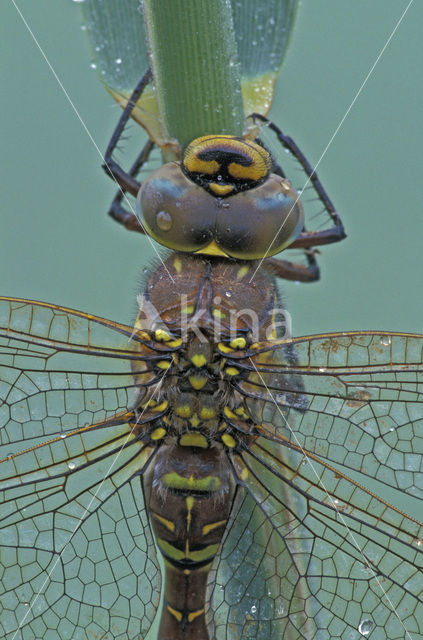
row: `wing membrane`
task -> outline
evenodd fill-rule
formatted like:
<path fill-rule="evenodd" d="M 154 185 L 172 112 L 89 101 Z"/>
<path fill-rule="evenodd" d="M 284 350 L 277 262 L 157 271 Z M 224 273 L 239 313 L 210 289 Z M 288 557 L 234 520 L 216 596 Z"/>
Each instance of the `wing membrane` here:
<path fill-rule="evenodd" d="M 402 638 L 423 640 L 421 525 L 358 483 L 354 473 L 408 494 L 413 515 L 421 511 L 423 434 L 422 337 L 403 334 L 353 333 L 300 338 L 289 343 L 262 343 L 247 351 L 224 356 L 244 373 L 232 384 L 255 421 L 260 438 L 233 457 L 233 473 L 239 488 L 223 545 L 210 574 L 207 619 L 216 640 L 283 637 L 288 640 L 367 636 L 375 640 Z M 31 446 L 21 454 L 8 456 L 0 465 L 3 496 L 0 539 L 4 551 L 1 629 L 4 638 L 23 637 L 58 637 L 144 638 L 156 611 L 160 590 L 160 576 L 144 504 L 142 476 L 154 451 L 135 438 L 130 427 L 136 419 L 132 409 L 143 388 L 158 381 L 149 372 L 148 361 L 159 357 L 142 331 L 54 305 L 1 298 L 0 303 L 0 433 L 6 453 L 10 443 L 26 440 Z M 140 365 L 139 341 L 149 348 L 145 368 Z"/>
<path fill-rule="evenodd" d="M 139 393 L 140 382 L 134 383 L 133 371 L 140 357 L 137 347 L 141 335 L 128 326 L 115 323 L 84 313 L 48 304 L 0 297 L 0 443 L 7 446 L 4 455 L 13 451 L 12 443 L 49 437 L 104 420 L 132 406 Z M 151 359 L 160 357 L 151 350 Z M 143 373 L 148 376 L 148 367 L 144 365 Z M 148 360 L 148 354 L 143 358 Z"/>
<path fill-rule="evenodd" d="M 296 339 L 289 345 L 295 349 L 295 361 L 287 361 L 284 345 L 264 348 L 261 353 L 235 362 L 253 372 L 239 387 L 244 394 L 255 401 L 249 404 L 257 422 L 273 425 L 277 432 L 329 462 L 361 473 L 386 485 L 423 498 L 423 340 L 420 335 L 369 333 L 336 334 Z M 291 396 L 297 393 L 297 406 Z"/>
<path fill-rule="evenodd" d="M 307 460 L 301 451 L 294 451 L 275 443 L 258 443 L 234 460 L 238 481 L 244 486 L 271 526 L 273 535 L 280 538 L 279 544 L 272 547 L 277 550 L 275 566 L 281 577 L 290 576 L 291 588 L 280 593 L 287 594 L 284 609 L 286 636 L 289 640 L 302 638 L 311 640 L 323 637 L 324 632 L 331 628 L 330 637 L 346 637 L 362 629 L 373 639 L 411 637 L 418 640 L 422 638 L 420 623 L 423 615 L 423 555 L 421 551 L 423 526 L 315 459 Z M 264 624 L 257 605 L 254 611 L 257 629 Z M 296 501 L 289 500 L 291 488 L 296 489 Z M 285 561 L 287 555 L 296 571 Z M 246 631 L 238 637 L 251 637 Z"/>
<path fill-rule="evenodd" d="M 102 637 L 110 633 L 114 638 L 144 637 L 154 617 L 160 593 L 160 573 L 144 504 L 140 476 L 154 451 L 138 442 L 123 419 L 82 429 L 12 457 L 0 465 L 3 500 L 0 533 L 3 565 L 0 624 L 1 634 L 5 639 L 35 637 L 70 637 L 81 640 L 87 636 Z"/>

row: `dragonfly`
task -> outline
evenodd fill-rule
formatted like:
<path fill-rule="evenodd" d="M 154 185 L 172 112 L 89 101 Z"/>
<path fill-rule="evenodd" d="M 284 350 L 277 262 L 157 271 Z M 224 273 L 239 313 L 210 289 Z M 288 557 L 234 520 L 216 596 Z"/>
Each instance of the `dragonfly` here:
<path fill-rule="evenodd" d="M 422 424 L 423 336 L 366 332 L 331 334 L 294 339 L 283 335 L 285 314 L 271 270 L 258 268 L 255 260 L 229 260 L 225 257 L 175 252 L 149 276 L 133 327 L 54 305 L 10 298 L 0 299 L 1 417 L 2 448 L 13 447 L 0 463 L 0 486 L 3 496 L 0 538 L 4 566 L 1 625 L 4 638 L 48 637 L 50 629 L 64 638 L 107 637 L 144 638 L 155 616 L 161 592 L 161 571 L 155 544 L 164 562 L 164 598 L 158 639 L 307 638 L 368 636 L 374 638 L 422 637 L 423 589 L 423 525 L 401 506 L 377 497 L 377 487 L 389 487 L 397 499 L 404 494 L 418 503 L 422 492 L 420 443 Z M 238 189 L 236 161 L 248 151 L 254 176 L 267 153 L 260 145 L 226 136 L 206 136 L 188 146 L 181 164 L 169 163 L 153 173 L 143 194 L 143 209 L 147 212 L 181 180 L 185 188 L 183 213 L 198 211 L 198 200 L 223 186 L 200 162 L 221 164 L 218 171 L 227 173 L 226 188 Z M 273 179 L 269 171 L 251 184 L 242 175 L 244 202 L 254 202 Z M 298 207 L 296 223 L 286 226 L 286 243 L 302 232 L 302 209 Z M 294 200 L 281 176 L 274 196 L 280 209 L 281 196 Z M 26 440 L 29 447 L 15 451 Z"/>
<path fill-rule="evenodd" d="M 157 611 L 161 589 L 161 571 L 153 539 L 165 559 L 165 598 L 159 638 L 320 638 L 327 637 L 422 638 L 422 525 L 402 505 L 391 506 L 365 485 L 389 488 L 394 499 L 406 496 L 417 504 L 421 500 L 422 358 L 423 336 L 365 332 L 321 335 L 288 340 L 274 336 L 278 307 L 274 278 L 251 263 L 173 253 L 162 267 L 152 271 L 133 327 L 50 304 L 6 298 L 0 300 L 2 449 L 10 450 L 0 464 L 2 500 L 0 539 L 3 551 L 1 637 L 144 638 Z M 257 312 L 259 335 L 255 336 L 246 303 Z M 167 270 L 175 283 L 169 291 Z"/>
<path fill-rule="evenodd" d="M 377 497 L 353 479 L 356 471 L 411 496 L 419 496 L 418 472 L 406 449 L 418 439 L 420 420 L 421 337 L 402 334 L 366 333 L 334 334 L 282 341 L 274 328 L 277 294 L 272 277 L 244 262 L 230 263 L 218 258 L 173 254 L 165 265 L 177 284 L 171 301 L 165 270 L 155 269 L 147 283 L 140 313 L 132 327 L 52 305 L 3 298 L 3 347 L 6 402 L 6 447 L 13 447 L 20 424 L 19 443 L 28 438 L 28 452 L 7 455 L 4 462 L 7 520 L 3 531 L 7 558 L 13 549 L 22 568 L 18 579 L 15 567 L 6 574 L 5 634 L 17 634 L 16 617 L 22 612 L 23 634 L 82 637 L 144 637 L 158 606 L 160 572 L 152 536 L 166 559 L 177 548 L 167 536 L 175 523 L 194 521 L 213 544 L 193 549 L 196 539 L 186 535 L 183 553 L 208 550 L 196 565 L 211 559 L 212 565 L 204 583 L 204 607 L 180 609 L 180 593 L 166 593 L 165 627 L 179 623 L 217 638 L 280 637 L 318 638 L 349 633 L 373 637 L 419 637 L 421 556 L 419 523 Z M 210 499 L 207 517 L 227 493 L 231 508 L 217 524 L 196 510 L 200 501 Z M 177 446 L 192 458 L 196 485 L 180 471 Z M 261 333 L 252 340 L 253 328 L 239 313 L 247 307 L 255 309 Z M 163 493 L 172 491 L 186 502 L 171 512 L 168 500 L 163 510 Z M 160 473 L 167 446 L 174 465 L 170 479 Z M 186 334 L 181 317 L 194 317 L 195 338 Z M 235 317 L 235 327 L 221 322 L 216 336 L 216 319 L 223 319 Z M 402 443 L 402 462 L 395 458 L 398 438 Z M 196 423 L 199 417 L 212 426 L 201 430 Z M 183 309 L 177 306 L 191 292 Z M 177 421 L 180 431 L 168 431 Z M 151 309 L 159 311 L 149 320 Z"/>

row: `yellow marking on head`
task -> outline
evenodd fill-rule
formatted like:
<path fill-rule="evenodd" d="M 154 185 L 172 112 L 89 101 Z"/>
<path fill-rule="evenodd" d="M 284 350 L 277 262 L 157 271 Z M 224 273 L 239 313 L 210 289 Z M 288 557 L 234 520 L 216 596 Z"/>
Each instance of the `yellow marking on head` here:
<path fill-rule="evenodd" d="M 193 376 L 189 376 L 189 381 L 191 385 L 195 390 L 199 390 L 203 388 L 207 382 L 207 378 L 206 376 L 196 375 L 191 375 Z"/>
<path fill-rule="evenodd" d="M 217 318 L 221 319 L 225 319 L 226 317 L 226 313 L 220 309 L 214 308 L 212 311 L 212 315 Z"/>
<path fill-rule="evenodd" d="M 196 354 L 195 354 L 191 357 L 191 361 L 194 365 L 195 367 L 200 368 L 204 366 L 207 362 L 207 360 L 204 354 L 198 353 Z"/>
<path fill-rule="evenodd" d="M 158 521 L 163 524 L 166 528 L 172 532 L 174 532 L 175 528 L 175 523 L 169 520 L 168 520 L 157 514 L 153 511 L 151 511 L 153 517 Z"/>
<path fill-rule="evenodd" d="M 188 172 L 193 173 L 198 173 L 208 175 L 212 175 L 216 174 L 220 167 L 219 163 L 215 160 L 202 160 L 197 156 L 193 154 L 191 157 L 184 157 L 184 165 Z"/>
<path fill-rule="evenodd" d="M 229 419 L 236 420 L 237 418 L 237 417 L 231 410 L 228 406 L 225 406 L 224 409 L 224 415 Z"/>
<path fill-rule="evenodd" d="M 197 428 L 200 424 L 200 420 L 196 412 L 191 418 L 190 421 L 191 426 L 195 428 Z"/>
<path fill-rule="evenodd" d="M 167 605 L 167 609 L 172 616 L 180 623 L 181 622 L 183 617 L 182 613 L 174 609 L 169 605 Z"/>
<path fill-rule="evenodd" d="M 238 375 L 240 372 L 240 370 L 235 367 L 231 366 L 226 368 L 225 371 L 226 374 L 232 376 Z"/>
<path fill-rule="evenodd" d="M 175 472 L 171 472 L 164 475 L 162 478 L 163 483 L 166 487 L 178 490 L 185 490 L 203 492 L 217 491 L 221 485 L 220 479 L 216 476 L 206 476 L 199 479 L 191 475 L 189 478 L 184 477 Z"/>
<path fill-rule="evenodd" d="M 173 263 L 175 270 L 178 274 L 181 272 L 182 266 L 181 260 L 177 257 L 175 257 Z"/>
<path fill-rule="evenodd" d="M 215 529 L 225 524 L 226 524 L 227 520 L 226 519 L 211 524 L 205 525 L 204 525 L 202 529 L 202 533 L 204 536 Z"/>
<path fill-rule="evenodd" d="M 176 407 L 175 408 L 175 413 L 180 417 L 185 418 L 189 418 L 192 414 L 192 410 L 190 405 L 181 405 Z"/>
<path fill-rule="evenodd" d="M 200 609 L 200 610 L 195 611 L 188 614 L 188 621 L 189 623 L 193 622 L 193 620 L 199 616 L 203 615 L 205 611 L 204 609 Z"/>
<path fill-rule="evenodd" d="M 236 446 L 236 442 L 234 438 L 230 434 L 226 433 L 224 433 L 221 437 L 222 440 L 225 445 L 229 448 L 233 448 Z"/>
<path fill-rule="evenodd" d="M 161 369 L 164 370 L 168 369 L 172 364 L 172 361 L 162 360 L 156 363 L 156 366 Z"/>
<path fill-rule="evenodd" d="M 216 416 L 216 412 L 214 408 L 215 407 L 205 407 L 203 406 L 200 410 L 200 418 L 204 420 L 209 420 L 215 417 Z"/>
<path fill-rule="evenodd" d="M 161 427 L 159 427 L 152 431 L 150 438 L 155 441 L 158 440 L 162 439 L 166 434 L 167 433 L 165 429 Z"/>
<path fill-rule="evenodd" d="M 249 267 L 248 266 L 244 266 L 240 268 L 237 273 L 237 279 L 240 280 L 248 273 L 249 269 Z"/>
<path fill-rule="evenodd" d="M 189 432 L 184 434 L 180 437 L 179 444 L 181 446 L 186 446 L 204 448 L 208 448 L 208 443 L 206 437 L 198 433 Z"/>
<path fill-rule="evenodd" d="M 246 346 L 246 341 L 244 337 L 237 337 L 230 342 L 230 346 L 234 349 L 244 349 Z"/>
<path fill-rule="evenodd" d="M 185 570 L 183 571 L 184 575 L 188 575 L 186 576 L 190 575 L 191 571 L 187 569 L 183 569 Z"/>
<path fill-rule="evenodd" d="M 233 352 L 235 350 L 221 342 L 219 342 L 217 346 L 219 350 L 220 351 L 228 354 Z"/>
<path fill-rule="evenodd" d="M 233 192 L 234 190 L 234 186 L 229 184 L 222 184 L 214 182 L 210 182 L 208 186 L 211 191 L 218 197 L 223 197 Z"/>
<path fill-rule="evenodd" d="M 166 331 L 162 329 L 157 329 L 155 332 L 155 339 L 158 341 L 163 342 L 167 342 L 171 340 L 172 336 Z"/>
<path fill-rule="evenodd" d="M 220 249 L 214 240 L 213 239 L 210 243 L 203 248 L 198 250 L 194 253 L 199 254 L 200 254 L 216 256 L 222 256 L 227 257 L 227 253 L 224 250 Z"/>

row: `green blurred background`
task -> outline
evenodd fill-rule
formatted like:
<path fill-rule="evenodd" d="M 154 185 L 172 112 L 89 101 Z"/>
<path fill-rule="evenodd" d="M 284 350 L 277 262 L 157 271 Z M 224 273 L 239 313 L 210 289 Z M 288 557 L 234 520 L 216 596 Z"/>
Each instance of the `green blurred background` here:
<path fill-rule="evenodd" d="M 151 262 L 152 251 L 146 239 L 123 230 L 105 215 L 115 189 L 100 169 L 101 159 L 11 2 L 2 3 L 0 26 L 1 174 L 0 293 L 45 300 L 123 321 L 130 321 L 141 270 Z M 321 282 L 307 285 L 285 284 L 285 298 L 292 314 L 294 335 L 353 329 L 386 329 L 423 332 L 423 306 L 421 280 L 423 222 L 420 189 L 423 102 L 422 51 L 423 2 L 414 2 L 319 166 L 319 173 L 343 218 L 348 235 L 347 241 L 321 249 Z M 271 118 L 295 138 L 313 162 L 317 161 L 408 3 L 402 0 L 302 0 L 292 42 L 279 83 Z M 102 87 L 96 72 L 90 68 L 90 54 L 77 3 L 66 0 L 18 0 L 18 5 L 100 150 L 104 151 L 120 111 Z"/>

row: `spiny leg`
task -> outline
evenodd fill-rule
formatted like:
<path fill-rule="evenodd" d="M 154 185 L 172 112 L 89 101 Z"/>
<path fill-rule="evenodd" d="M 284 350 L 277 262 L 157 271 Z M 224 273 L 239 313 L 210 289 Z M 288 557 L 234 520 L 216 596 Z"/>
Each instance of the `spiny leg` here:
<path fill-rule="evenodd" d="M 276 135 L 283 147 L 289 150 L 301 165 L 313 185 L 318 196 L 329 215 L 333 223 L 333 228 L 317 231 L 303 231 L 290 248 L 311 248 L 315 246 L 336 242 L 341 240 L 346 237 L 342 222 L 332 202 L 313 168 L 310 164 L 306 157 L 292 138 L 284 134 L 280 128 L 264 116 L 257 113 L 253 113 L 250 118 L 266 123 L 269 127 Z"/>
<path fill-rule="evenodd" d="M 147 85 L 151 82 L 152 76 L 150 69 L 148 69 L 143 76 L 135 88 L 123 112 L 113 133 L 105 153 L 103 167 L 104 171 L 119 185 L 119 190 L 114 199 L 110 208 L 109 213 L 115 220 L 129 229 L 144 233 L 142 227 L 134 214 L 126 210 L 122 207 L 121 202 L 127 192 L 136 197 L 141 185 L 136 177 L 142 166 L 147 160 L 154 144 L 151 140 L 148 140 L 132 166 L 128 173 L 113 159 L 113 154 L 122 135 L 125 127 L 137 102 Z"/>

